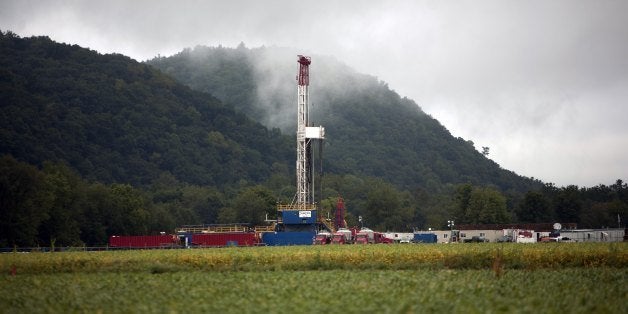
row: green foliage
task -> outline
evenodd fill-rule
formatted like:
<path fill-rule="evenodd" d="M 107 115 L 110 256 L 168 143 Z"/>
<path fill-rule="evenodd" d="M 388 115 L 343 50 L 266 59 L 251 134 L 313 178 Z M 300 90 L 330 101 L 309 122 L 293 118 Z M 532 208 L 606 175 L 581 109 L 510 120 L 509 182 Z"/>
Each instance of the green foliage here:
<path fill-rule="evenodd" d="M 107 244 L 109 235 L 112 235 L 112 222 L 110 218 L 112 209 L 111 191 L 110 187 L 101 183 L 94 183 L 92 184 L 85 184 L 83 192 L 83 197 L 78 199 L 79 203 L 75 205 L 83 209 L 83 216 L 78 218 L 81 222 L 80 226 L 81 230 L 81 240 L 88 245 L 98 245 Z"/>
<path fill-rule="evenodd" d="M 112 184 L 110 188 L 110 208 L 105 217 L 109 222 L 109 234 L 134 234 L 138 235 L 145 234 L 149 232 L 147 223 L 148 219 L 148 214 L 144 207 L 144 201 L 140 193 L 131 186 L 127 184 Z"/>
<path fill-rule="evenodd" d="M 367 196 L 366 207 L 366 225 L 372 225 L 379 230 L 404 230 L 402 231 L 412 230 L 412 220 L 414 212 L 413 208 L 408 207 L 408 204 L 401 203 L 408 198 L 396 190 L 392 185 L 383 182 L 373 187 Z"/>
<path fill-rule="evenodd" d="M 45 175 L 40 172 L 33 166 L 20 162 L 9 156 L 0 156 L 0 246 L 30 246 L 36 244 L 37 230 L 42 221 L 48 219 L 52 201 L 54 196 L 47 190 Z"/>
<path fill-rule="evenodd" d="M 518 217 L 519 222 L 539 223 L 546 222 L 554 220 L 549 201 L 544 194 L 536 191 L 530 191 L 525 194 L 525 196 L 517 211 Z"/>
<path fill-rule="evenodd" d="M 455 196 L 457 203 L 455 218 L 459 224 L 497 224 L 510 222 L 511 218 L 506 205 L 506 199 L 501 192 L 491 188 L 475 188 L 467 184 L 458 187 L 458 190 Z"/>
<path fill-rule="evenodd" d="M 221 223 L 230 223 L 237 222 L 250 223 L 254 225 L 262 225 L 267 214 L 271 217 L 276 217 L 276 200 L 272 195 L 271 191 L 262 186 L 256 186 L 247 188 L 241 189 L 237 196 L 231 201 L 231 205 L 222 209 L 218 221 Z"/>
<path fill-rule="evenodd" d="M 0 214 L 0 246 L 47 246 L 51 244 L 58 246 L 102 245 L 107 243 L 109 235 L 141 235 L 163 230 L 172 231 L 175 225 L 172 217 L 176 214 L 171 211 L 163 211 L 162 208 L 147 200 L 141 191 L 127 184 L 118 184 L 104 185 L 100 183 L 89 183 L 81 178 L 65 165 L 46 162 L 42 170 L 5 155 L 0 157 L 0 183 L 1 187 L 0 200 L 1 209 Z"/>
<path fill-rule="evenodd" d="M 556 195 L 554 201 L 555 210 L 557 218 L 561 221 L 568 222 L 578 222 L 578 219 L 582 206 L 579 193 L 577 186 L 570 185 L 568 187 L 560 189 Z"/>
<path fill-rule="evenodd" d="M 180 181 L 198 185 L 230 185 L 242 180 L 258 183 L 269 178 L 272 164 L 285 164 L 292 160 L 290 140 L 277 130 L 268 130 L 207 94 L 191 90 L 151 67 L 120 55 L 104 55 L 76 46 L 55 43 L 46 37 L 21 38 L 2 34 L 0 40 L 0 153 L 13 155 L 16 159 L 40 166 L 46 161 L 62 162 L 75 169 L 82 177 L 107 183 L 122 182 L 138 185 L 147 185 L 162 172 L 169 172 Z"/>
<path fill-rule="evenodd" d="M 628 185 L 621 180 L 616 180 L 616 182 L 608 186 L 602 184 L 589 188 L 581 188 L 579 191 L 579 198 L 580 202 L 576 201 L 575 206 L 582 205 L 578 218 L 579 225 L 586 228 L 607 227 L 620 227 L 625 226 L 625 222 L 628 218 Z"/>
<path fill-rule="evenodd" d="M 46 162 L 43 168 L 47 188 L 46 189 L 54 197 L 51 201 L 51 207 L 48 212 L 48 219 L 42 222 L 40 227 L 39 234 L 39 239 L 49 239 L 57 245 L 62 246 L 78 246 L 82 245 L 79 219 L 83 216 L 83 209 L 81 206 L 84 196 L 84 185 L 80 177 L 65 165 Z"/>
<path fill-rule="evenodd" d="M 0 306 L 9 313 L 70 312 L 143 313 L 178 312 L 227 313 L 376 313 L 487 313 L 625 313 L 626 270 L 609 268 L 541 270 L 536 271 L 520 270 L 509 270 L 498 280 L 487 270 L 367 270 L 291 271 L 287 270 L 250 272 L 227 272 L 171 271 L 163 267 L 157 267 L 155 272 L 29 275 L 10 277 L 0 287 Z M 302 289 L 304 281 L 315 287 L 325 287 L 333 282 L 333 289 L 345 293 L 340 297 L 332 297 L 318 289 Z"/>

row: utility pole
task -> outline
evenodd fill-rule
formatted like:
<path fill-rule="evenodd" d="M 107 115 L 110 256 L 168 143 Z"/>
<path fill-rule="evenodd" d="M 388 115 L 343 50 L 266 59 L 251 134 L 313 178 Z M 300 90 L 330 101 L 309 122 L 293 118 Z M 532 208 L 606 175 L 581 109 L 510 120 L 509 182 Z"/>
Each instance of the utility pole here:
<path fill-rule="evenodd" d="M 447 225 L 450 229 L 450 238 L 449 242 L 452 242 L 453 240 L 454 235 L 453 232 L 453 228 L 455 224 L 454 220 L 448 220 L 447 223 L 448 223 Z"/>

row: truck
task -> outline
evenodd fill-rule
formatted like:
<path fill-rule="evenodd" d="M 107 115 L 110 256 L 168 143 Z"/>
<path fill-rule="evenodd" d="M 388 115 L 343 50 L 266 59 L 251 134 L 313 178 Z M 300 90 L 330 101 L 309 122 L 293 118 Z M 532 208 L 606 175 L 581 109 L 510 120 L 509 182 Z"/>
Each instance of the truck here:
<path fill-rule="evenodd" d="M 536 243 L 537 241 L 535 237 L 534 236 L 534 230 L 518 229 L 504 229 L 503 232 L 504 236 L 508 237 L 508 238 L 512 239 L 512 242 L 519 243 Z"/>
<path fill-rule="evenodd" d="M 324 231 L 320 231 L 316 236 L 314 242 L 315 245 L 323 245 L 330 244 L 332 240 L 332 234 L 328 232 Z"/>
<path fill-rule="evenodd" d="M 383 243 L 387 244 L 394 243 L 392 239 L 388 238 L 382 233 L 378 232 L 374 232 L 374 231 L 368 228 L 362 228 L 356 235 L 355 239 L 355 243 L 360 244 L 366 244 Z"/>

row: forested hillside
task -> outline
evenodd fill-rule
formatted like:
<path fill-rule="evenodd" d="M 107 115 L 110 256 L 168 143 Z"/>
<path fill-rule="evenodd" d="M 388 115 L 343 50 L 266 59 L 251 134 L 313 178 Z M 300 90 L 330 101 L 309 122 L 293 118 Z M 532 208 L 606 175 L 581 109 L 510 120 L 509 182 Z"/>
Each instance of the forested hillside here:
<path fill-rule="evenodd" d="M 384 83 L 371 76 L 357 73 L 340 62 L 328 57 L 313 56 L 310 68 L 311 78 L 310 98 L 312 103 L 311 116 L 314 124 L 326 126 L 327 136 L 325 146 L 326 172 L 338 174 L 351 174 L 382 178 L 402 188 L 422 188 L 432 192 L 441 192 L 446 184 L 468 183 L 494 186 L 503 191 L 511 190 L 520 193 L 540 187 L 542 183 L 518 175 L 501 167 L 477 151 L 471 142 L 453 136 L 439 122 L 423 112 L 414 101 L 401 97 Z M 280 127 L 285 133 L 293 134 L 296 122 L 296 53 L 289 49 L 275 48 L 246 49 L 242 43 L 238 48 L 210 47 L 197 46 L 193 49 L 188 49 L 168 58 L 161 57 L 150 60 L 148 64 L 156 66 L 192 88 L 210 93 L 269 127 Z"/>
<path fill-rule="evenodd" d="M 78 46 L 56 43 L 45 37 L 22 38 L 10 32 L 0 32 L 0 247 L 39 245 L 103 245 L 111 235 L 166 233 L 183 224 L 224 223 L 263 224 L 266 217 L 275 217 L 277 202 L 290 202 L 294 195 L 295 125 L 295 53 L 281 49 L 214 48 L 196 47 L 169 58 L 158 58 L 145 65 L 122 55 L 104 55 Z M 584 227 L 616 226 L 618 217 L 624 221 L 628 210 L 628 185 L 620 180 L 590 188 L 558 187 L 518 176 L 478 153 L 470 142 L 452 136 L 442 125 L 425 113 L 413 101 L 400 96 L 374 77 L 356 73 L 339 62 L 323 57 L 313 57 L 311 76 L 312 121 L 327 128 L 321 211 L 324 216 L 331 215 L 338 195 L 345 198 L 348 223 L 355 226 L 360 215 L 365 225 L 380 230 L 407 231 L 417 228 L 444 228 L 449 218 L 459 223 L 548 222 L 575 222 Z"/>
<path fill-rule="evenodd" d="M 573 186 L 561 187 L 520 176 L 500 166 L 477 151 L 472 142 L 452 136 L 446 128 L 426 113 L 412 100 L 400 96 L 385 83 L 372 76 L 358 73 L 334 58 L 313 55 L 310 70 L 310 83 L 311 116 L 314 124 L 326 126 L 324 201 L 328 208 L 332 207 L 334 197 L 339 194 L 349 200 L 349 221 L 356 223 L 355 216 L 362 215 L 372 226 L 394 230 L 433 226 L 444 227 L 449 218 L 462 223 L 572 221 L 584 227 L 619 226 L 618 217 L 625 217 L 628 212 L 628 186 L 621 179 L 608 186 L 602 184 L 590 188 Z M 242 43 L 236 48 L 195 46 L 170 57 L 158 57 L 148 62 L 193 88 L 208 92 L 270 127 L 279 127 L 291 135 L 295 129 L 296 99 L 295 77 L 297 68 L 296 55 L 302 52 L 284 48 L 268 47 L 249 49 Z"/>
<path fill-rule="evenodd" d="M 292 140 L 277 129 L 270 130 L 208 94 L 194 91 L 151 67 L 121 55 L 104 55 L 81 47 L 56 43 L 45 37 L 21 38 L 9 31 L 0 35 L 0 246 L 105 244 L 109 235 L 171 232 L 178 225 L 241 221 L 259 223 L 266 213 L 274 213 L 275 200 L 271 192 L 258 184 L 269 181 L 281 186 L 288 185 L 294 157 Z"/>
<path fill-rule="evenodd" d="M 282 135 L 278 129 L 270 130 L 235 111 L 209 95 L 192 90 L 149 66 L 139 63 L 121 55 L 104 55 L 76 46 L 55 43 L 45 37 L 22 39 L 6 35 L 2 37 L 0 47 L 0 102 L 2 106 L 0 142 L 0 153 L 8 153 L 21 160 L 40 166 L 43 161 L 65 161 L 86 178 L 106 182 L 125 182 L 144 186 L 164 172 L 169 172 L 181 181 L 203 185 L 224 185 L 242 181 L 261 182 L 269 177 L 273 163 L 288 164 L 293 157 L 290 138 Z"/>

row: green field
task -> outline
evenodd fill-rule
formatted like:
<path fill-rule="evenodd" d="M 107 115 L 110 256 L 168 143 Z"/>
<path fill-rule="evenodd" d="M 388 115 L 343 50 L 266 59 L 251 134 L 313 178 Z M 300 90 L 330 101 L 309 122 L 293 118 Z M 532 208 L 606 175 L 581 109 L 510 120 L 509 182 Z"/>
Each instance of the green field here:
<path fill-rule="evenodd" d="M 167 313 L 199 312 L 208 313 L 394 313 L 454 312 L 459 313 L 628 313 L 628 243 L 553 243 L 527 245 L 505 244 L 320 246 L 127 251 L 46 253 L 9 253 L 0 255 L 0 313 L 62 312 Z"/>

